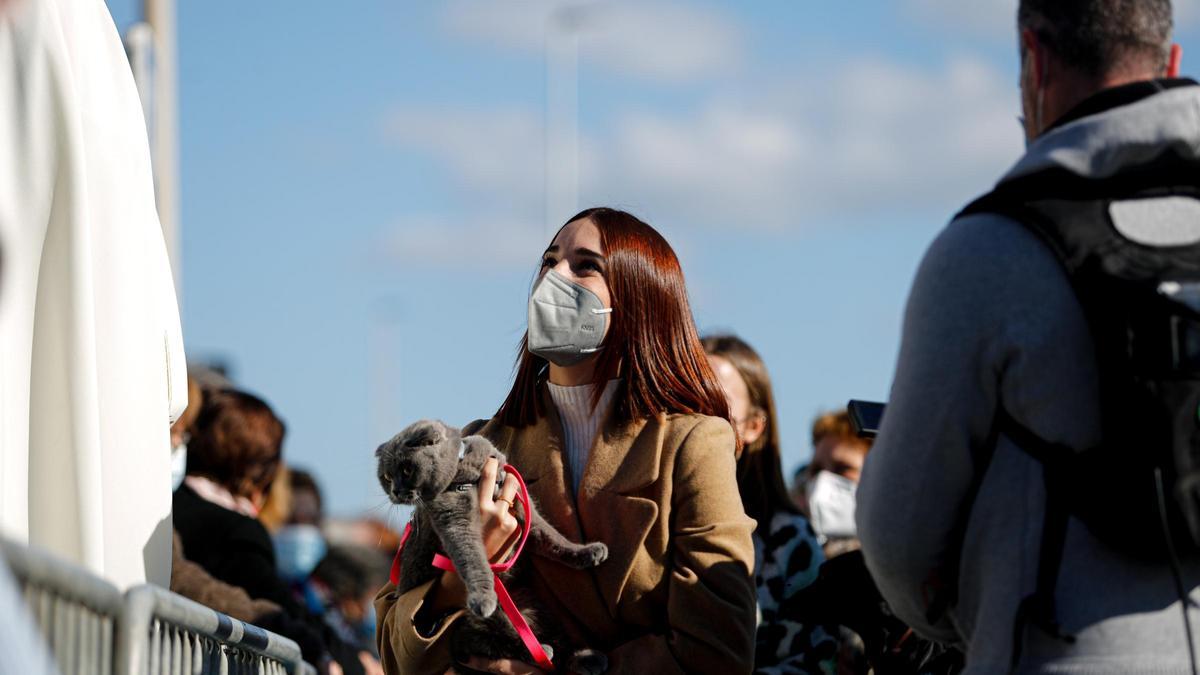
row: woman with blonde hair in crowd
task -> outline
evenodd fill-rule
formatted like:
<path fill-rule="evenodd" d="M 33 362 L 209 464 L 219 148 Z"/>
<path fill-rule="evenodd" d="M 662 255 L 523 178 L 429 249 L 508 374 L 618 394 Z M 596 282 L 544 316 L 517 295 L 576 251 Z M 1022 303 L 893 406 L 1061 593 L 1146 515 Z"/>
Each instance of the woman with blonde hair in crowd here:
<path fill-rule="evenodd" d="M 836 628 L 803 623 L 796 615 L 795 594 L 815 581 L 824 556 L 811 526 L 790 498 L 783 478 L 778 423 L 770 377 L 762 359 L 747 343 L 733 335 L 714 335 L 703 339 L 704 348 L 727 397 L 730 411 L 743 446 L 737 461 L 737 482 L 744 509 L 758 523 L 753 538 L 755 549 L 755 576 L 760 617 L 756 638 L 755 671 L 759 673 L 789 672 L 810 673 L 830 672 L 835 666 L 837 649 Z"/>
<path fill-rule="evenodd" d="M 660 233 L 628 213 L 600 207 L 582 212 L 561 228 L 545 251 L 528 303 L 528 326 L 511 391 L 494 417 L 465 429 L 488 437 L 523 474 L 544 518 L 573 541 L 603 541 L 609 548 L 609 558 L 593 570 L 576 570 L 532 554 L 522 581 L 573 642 L 606 653 L 611 673 L 746 673 L 753 665 L 755 613 L 751 529 L 737 492 L 734 456 L 737 444 L 724 395 L 699 342 L 678 258 Z M 401 594 L 389 583 L 377 597 L 379 649 L 386 672 L 394 674 L 445 673 L 452 665 L 447 636 L 466 605 L 463 584 L 452 571 Z M 511 473 L 493 500 L 497 468 L 490 460 L 478 490 L 485 548 L 493 558 L 503 556 L 517 523 L 510 509 L 519 489 Z M 528 663 L 474 659 L 467 666 L 490 673 L 538 673 Z"/>
<path fill-rule="evenodd" d="M 285 526 L 292 509 L 292 498 L 290 468 L 284 464 L 279 467 L 276 477 L 267 493 L 261 509 L 258 515 L 258 519 L 264 526 L 270 534 L 274 535 Z"/>

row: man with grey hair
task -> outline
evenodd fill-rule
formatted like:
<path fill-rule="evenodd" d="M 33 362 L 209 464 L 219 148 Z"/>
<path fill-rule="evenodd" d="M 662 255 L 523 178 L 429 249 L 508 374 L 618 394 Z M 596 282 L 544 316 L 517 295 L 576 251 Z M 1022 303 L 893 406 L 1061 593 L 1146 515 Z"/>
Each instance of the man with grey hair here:
<path fill-rule="evenodd" d="M 1113 535 L 1153 542 L 1158 529 L 1153 489 L 1147 497 L 1143 465 L 1173 422 L 1185 430 L 1184 448 L 1196 449 L 1195 411 L 1171 419 L 1126 415 L 1109 403 L 1129 391 L 1112 389 L 1110 334 L 1096 331 L 1123 296 L 1098 294 L 1087 280 L 1145 271 L 1129 260 L 1200 263 L 1200 85 L 1178 77 L 1182 50 L 1171 42 L 1170 0 L 1021 0 L 1018 21 L 1026 154 L 989 194 L 950 223 L 926 254 L 911 290 L 890 403 L 858 488 L 857 525 L 868 567 L 895 613 L 925 636 L 964 648 L 968 673 L 1182 673 L 1194 671 L 1187 604 L 1179 599 L 1200 585 L 1200 560 L 1185 550 L 1174 556 L 1115 544 Z M 1111 466 L 1084 476 L 1085 458 L 1094 447 L 1110 451 Z M 1089 511 L 1062 495 L 1095 491 L 1104 482 Z M 1150 284 L 1160 295 L 1168 285 Z"/>

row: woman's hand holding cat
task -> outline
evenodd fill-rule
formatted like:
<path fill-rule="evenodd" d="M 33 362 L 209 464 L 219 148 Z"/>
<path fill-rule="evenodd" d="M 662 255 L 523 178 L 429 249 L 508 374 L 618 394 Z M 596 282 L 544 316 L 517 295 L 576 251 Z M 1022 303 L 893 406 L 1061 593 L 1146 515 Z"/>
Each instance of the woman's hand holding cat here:
<path fill-rule="evenodd" d="M 512 512 L 512 507 L 518 491 L 518 484 L 515 476 L 510 473 L 505 478 L 497 497 L 493 499 L 499 466 L 496 458 L 489 458 L 484 464 L 478 489 L 480 518 L 484 545 L 489 560 L 494 563 L 506 554 L 518 527 L 518 522 Z"/>

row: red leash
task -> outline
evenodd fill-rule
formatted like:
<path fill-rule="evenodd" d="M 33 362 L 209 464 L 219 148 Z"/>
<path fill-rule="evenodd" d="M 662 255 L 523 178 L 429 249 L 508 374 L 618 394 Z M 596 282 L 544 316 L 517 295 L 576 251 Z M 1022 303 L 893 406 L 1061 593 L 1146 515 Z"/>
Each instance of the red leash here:
<path fill-rule="evenodd" d="M 514 475 L 519 485 L 518 497 L 524 509 L 525 519 L 516 549 L 508 560 L 489 565 L 495 576 L 494 585 L 499 604 L 517 632 L 538 667 L 548 671 L 553 671 L 554 667 L 532 630 L 524 619 L 498 574 L 508 571 L 516 562 L 523 550 L 531 529 L 531 510 L 527 487 L 520 473 L 510 465 L 506 465 L 504 469 Z M 395 586 L 399 584 L 401 565 L 401 555 L 404 546 L 410 536 L 412 527 L 410 522 L 405 528 L 399 548 L 392 565 L 390 579 Z M 432 561 L 434 567 L 447 571 L 454 571 L 455 567 L 452 561 L 442 554 L 435 554 Z"/>

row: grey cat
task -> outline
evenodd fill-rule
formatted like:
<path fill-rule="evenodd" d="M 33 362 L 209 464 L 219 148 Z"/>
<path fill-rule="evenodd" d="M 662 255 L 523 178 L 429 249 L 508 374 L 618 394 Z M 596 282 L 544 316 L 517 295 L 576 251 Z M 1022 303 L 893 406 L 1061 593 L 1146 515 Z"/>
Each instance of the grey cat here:
<path fill-rule="evenodd" d="M 477 435 L 462 437 L 461 432 L 438 421 L 422 420 L 409 426 L 377 449 L 377 476 L 385 492 L 394 503 L 416 506 L 410 522 L 413 529 L 401 555 L 401 573 L 398 589 L 401 594 L 441 574 L 431 563 L 434 553 L 441 552 L 451 559 L 467 591 L 468 614 L 456 624 L 450 638 L 452 655 L 460 663 L 470 657 L 529 659 L 528 653 L 508 618 L 497 607 L 493 576 L 482 541 L 482 529 L 478 509 L 478 485 L 485 460 L 495 457 L 502 468 L 507 459 L 485 438 Z M 512 594 L 524 617 L 556 665 L 579 675 L 598 675 L 607 669 L 607 657 L 592 649 L 570 649 L 553 621 L 538 621 L 540 613 L 528 591 L 513 589 Z M 531 500 L 529 545 L 533 552 L 580 570 L 593 567 L 606 560 L 609 551 L 604 543 L 575 544 L 542 519 Z M 554 652 L 570 655 L 563 665 L 554 659 Z M 503 576 L 506 582 L 516 576 L 515 568 Z"/>

